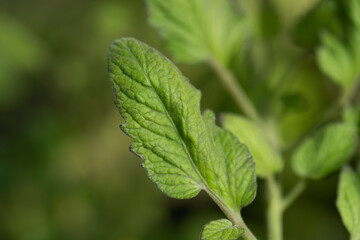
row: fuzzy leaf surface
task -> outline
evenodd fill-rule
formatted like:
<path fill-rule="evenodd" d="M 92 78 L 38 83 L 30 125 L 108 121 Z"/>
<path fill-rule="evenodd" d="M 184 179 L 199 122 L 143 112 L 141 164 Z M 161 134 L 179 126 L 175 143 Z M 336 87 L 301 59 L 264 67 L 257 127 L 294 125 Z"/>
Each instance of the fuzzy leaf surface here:
<path fill-rule="evenodd" d="M 216 168 L 216 174 L 221 180 L 220 182 L 226 183 L 228 190 L 231 194 L 231 198 L 234 202 L 230 205 L 234 206 L 235 211 L 239 211 L 243 207 L 249 205 L 255 197 L 256 193 L 256 181 L 255 164 L 249 151 L 246 145 L 241 143 L 232 133 L 215 125 L 215 115 L 210 111 L 208 110 L 204 112 L 204 119 L 207 126 L 208 132 L 213 140 L 213 151 L 217 152 L 217 156 L 224 160 L 226 164 L 219 164 Z"/>
<path fill-rule="evenodd" d="M 215 126 L 213 113 L 208 111 L 201 115 L 200 108 L 200 92 L 193 87 L 177 68 L 174 64 L 157 51 L 143 43 L 133 39 L 124 38 L 116 41 L 110 46 L 109 55 L 109 69 L 110 81 L 116 98 L 115 103 L 126 122 L 120 128 L 134 140 L 130 150 L 142 158 L 144 167 L 147 171 L 149 178 L 156 183 L 160 190 L 169 196 L 180 199 L 191 198 L 197 195 L 201 190 L 205 190 L 231 220 L 236 220 L 240 215 L 240 209 L 250 203 L 255 196 L 256 190 L 255 168 L 252 158 L 245 145 L 241 144 L 233 135 Z"/>
<path fill-rule="evenodd" d="M 226 65 L 235 53 L 237 53 L 243 41 L 243 22 L 240 16 L 236 13 L 228 0 L 155 0 L 147 0 L 150 22 L 160 33 L 164 39 L 168 48 L 177 60 L 188 63 L 194 63 L 203 61 L 210 57 L 215 57 L 219 61 Z"/>
<path fill-rule="evenodd" d="M 212 221 L 206 225 L 205 226 L 202 232 L 201 236 L 201 240 L 235 240 L 239 238 L 244 231 L 244 229 L 240 227 L 236 226 L 233 225 L 229 220 L 225 219 L 222 219 L 218 220 Z"/>
<path fill-rule="evenodd" d="M 267 175 L 281 171 L 283 167 L 283 161 L 280 155 L 271 145 L 264 136 L 264 135 L 256 125 L 250 120 L 241 116 L 233 114 L 224 114 L 222 117 L 222 124 L 224 128 L 232 132 L 239 140 L 241 142 L 247 145 L 251 153 L 256 164 L 256 172 L 259 177 L 266 177 Z"/>
<path fill-rule="evenodd" d="M 292 159 L 292 166 L 294 170 L 299 176 L 312 179 L 320 179 L 335 171 L 348 161 L 350 160 L 355 150 L 357 141 L 356 130 L 353 124 L 343 123 L 334 123 L 336 124 L 331 124 L 321 129 L 312 136 L 304 140 L 304 141 L 295 152 Z"/>
<path fill-rule="evenodd" d="M 338 196 L 336 204 L 345 225 L 352 237 L 351 240 L 360 240 L 360 177 L 356 175 L 356 173 L 349 167 L 344 167 L 341 173 L 340 180 L 338 188 Z"/>

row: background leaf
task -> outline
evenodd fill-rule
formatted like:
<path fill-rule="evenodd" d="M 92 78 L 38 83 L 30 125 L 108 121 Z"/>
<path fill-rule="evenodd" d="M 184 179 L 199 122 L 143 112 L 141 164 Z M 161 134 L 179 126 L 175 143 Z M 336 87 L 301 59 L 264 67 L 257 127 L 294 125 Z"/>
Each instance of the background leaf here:
<path fill-rule="evenodd" d="M 235 226 L 233 226 L 231 222 L 229 220 L 225 219 L 222 219 L 218 220 L 212 221 L 206 225 L 205 226 L 202 232 L 201 236 L 201 240 L 234 240 L 238 239 L 243 232 L 244 231 L 241 227 Z"/>
<path fill-rule="evenodd" d="M 325 32 L 322 37 L 322 46 L 318 49 L 317 56 L 317 60 L 322 71 L 329 76 L 332 80 L 340 85 L 347 92 L 358 79 L 360 72 L 360 6 L 360 1 L 356 0 L 351 0 L 344 3 L 346 4 L 345 8 L 351 23 L 350 24 L 349 36 L 344 40 L 338 39 L 333 33 Z"/>
<path fill-rule="evenodd" d="M 283 167 L 283 161 L 281 157 L 278 152 L 274 149 L 261 131 L 257 125 L 256 125 L 250 120 L 235 114 L 224 114 L 222 117 L 222 124 L 224 128 L 232 132 L 240 141 L 248 146 L 256 164 L 256 172 L 258 176 L 262 177 L 266 177 L 267 175 L 281 171 Z"/>
<path fill-rule="evenodd" d="M 319 179 L 324 177 L 340 168 L 345 163 L 350 160 L 355 150 L 357 141 L 356 130 L 354 125 L 345 123 L 337 123 L 335 124 L 331 124 L 321 129 L 313 135 L 304 140 L 294 153 L 292 160 L 292 165 L 293 169 L 299 176 L 312 179 Z"/>
<path fill-rule="evenodd" d="M 234 7 L 230 5 L 230 1 L 224 0 L 220 1 L 216 0 L 147 0 L 149 12 L 149 18 L 152 25 L 157 28 L 165 40 L 169 50 L 174 55 L 177 60 L 189 63 L 202 62 L 210 57 L 214 57 L 226 65 L 231 59 L 238 52 L 243 40 L 243 25 L 241 17 L 235 13 Z"/>
<path fill-rule="evenodd" d="M 355 50 L 355 46 L 349 49 L 338 39 L 332 34 L 328 33 L 324 33 L 322 37 L 322 41 L 323 45 L 318 51 L 317 57 L 320 67 L 330 78 L 341 86 L 345 89 L 347 89 L 352 86 L 352 85 L 357 78 L 360 68 L 359 60 L 356 59 L 352 50 Z"/>
<path fill-rule="evenodd" d="M 352 240 L 360 240 L 360 179 L 350 167 L 345 167 L 341 173 L 340 180 L 338 188 L 337 206 L 340 213 L 343 221 L 348 230 L 352 236 Z"/>

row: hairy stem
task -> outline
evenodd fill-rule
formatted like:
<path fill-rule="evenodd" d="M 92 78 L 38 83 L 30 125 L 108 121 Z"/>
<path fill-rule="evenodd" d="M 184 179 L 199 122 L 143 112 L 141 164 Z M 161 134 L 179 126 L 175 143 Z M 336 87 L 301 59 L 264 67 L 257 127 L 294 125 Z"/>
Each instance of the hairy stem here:
<path fill-rule="evenodd" d="M 257 239 L 250 230 L 245 223 L 242 218 L 240 214 L 240 212 L 235 212 L 229 208 L 226 204 L 211 191 L 210 191 L 206 189 L 205 190 L 208 194 L 223 212 L 228 219 L 236 226 L 241 226 L 244 230 L 242 237 L 245 240 L 257 240 Z"/>
<path fill-rule="evenodd" d="M 214 202 L 215 202 L 225 215 L 233 224 L 234 225 L 240 226 L 243 222 L 240 215 L 240 211 L 239 213 L 235 213 L 215 194 L 210 190 L 209 189 L 205 189 L 205 190 Z"/>
<path fill-rule="evenodd" d="M 209 58 L 208 62 L 209 64 L 214 70 L 218 75 L 224 85 L 228 91 L 232 96 L 238 105 L 248 117 L 257 122 L 261 121 L 256 110 L 252 103 L 249 99 L 239 82 L 236 79 L 230 71 L 214 58 Z"/>
<path fill-rule="evenodd" d="M 241 219 L 243 223 L 243 224 L 240 225 L 244 228 L 244 234 L 243 232 L 242 238 L 245 240 L 255 240 L 257 239 L 252 233 L 245 223 L 244 223 L 242 219 Z"/>
<path fill-rule="evenodd" d="M 251 102 L 240 84 L 229 70 L 214 58 L 209 58 L 208 63 L 218 75 L 222 82 L 237 104 L 247 116 L 253 120 L 258 123 L 262 123 L 259 117 L 256 109 Z M 214 199 L 218 205 L 232 222 L 236 225 L 238 225 L 244 228 L 244 233 L 242 236 L 244 240 L 256 240 L 256 238 L 249 229 L 241 217 L 240 213 L 235 218 L 233 214 L 229 215 L 226 210 L 224 211 L 217 201 Z"/>

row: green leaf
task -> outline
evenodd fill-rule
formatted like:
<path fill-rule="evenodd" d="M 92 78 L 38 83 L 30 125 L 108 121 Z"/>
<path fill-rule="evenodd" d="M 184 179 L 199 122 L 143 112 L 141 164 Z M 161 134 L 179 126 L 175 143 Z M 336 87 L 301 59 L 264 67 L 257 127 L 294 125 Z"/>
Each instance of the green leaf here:
<path fill-rule="evenodd" d="M 144 167 L 147 171 L 149 178 L 156 183 L 160 190 L 169 196 L 180 199 L 191 198 L 197 195 L 201 190 L 205 190 L 234 223 L 240 221 L 240 208 L 247 205 L 254 199 L 256 192 L 256 185 L 255 168 L 252 158 L 245 145 L 242 144 L 230 133 L 215 126 L 213 112 L 207 111 L 201 116 L 200 107 L 200 92 L 194 88 L 175 66 L 159 52 L 139 41 L 125 38 L 114 42 L 110 47 L 109 54 L 109 71 L 110 79 L 116 99 L 115 103 L 126 122 L 120 128 L 134 140 L 130 150 L 142 158 Z"/>
<path fill-rule="evenodd" d="M 360 228 L 359 228 L 355 230 L 351 237 L 351 240 L 360 240 Z"/>
<path fill-rule="evenodd" d="M 341 41 L 333 34 L 325 32 L 322 37 L 322 46 L 318 49 L 317 56 L 317 60 L 322 71 L 330 77 L 335 82 L 341 86 L 346 91 L 351 91 L 354 84 L 358 79 L 360 72 L 360 5 L 360 1 L 356 0 L 349 0 L 347 3 L 347 13 L 352 21 L 352 26 L 347 42 Z"/>
<path fill-rule="evenodd" d="M 244 229 L 240 227 L 236 226 L 233 225 L 229 220 L 225 219 L 219 219 L 221 220 L 212 221 L 206 225 L 205 226 L 202 232 L 201 236 L 201 240 L 235 240 L 239 238 L 244 231 Z"/>
<path fill-rule="evenodd" d="M 269 142 L 264 136 L 264 134 L 255 123 L 248 119 L 234 114 L 224 114 L 222 117 L 222 124 L 224 128 L 230 131 L 243 143 L 247 145 L 251 153 L 256 164 L 256 171 L 257 175 L 261 177 L 265 177 L 272 173 L 276 173 L 281 171 L 283 167 L 283 161 L 280 154 L 273 148 Z"/>
<path fill-rule="evenodd" d="M 212 146 L 212 150 L 217 153 L 217 157 L 226 161 L 222 163 L 220 162 L 214 166 L 214 170 L 219 179 L 219 183 L 224 183 L 228 186 L 224 186 L 230 194 L 229 201 L 233 201 L 233 203 L 228 203 L 235 211 L 239 211 L 243 207 L 249 205 L 255 197 L 256 193 L 256 183 L 255 164 L 249 152 L 247 147 L 243 144 L 232 134 L 230 132 L 220 128 L 215 125 L 215 119 L 214 114 L 208 110 L 204 112 L 204 119 L 206 123 L 208 131 L 213 141 Z"/>
<path fill-rule="evenodd" d="M 157 28 L 164 39 L 168 48 L 178 61 L 190 63 L 194 63 L 203 61 L 211 57 L 215 57 L 219 61 L 226 65 L 238 51 L 243 41 L 243 32 L 244 28 L 242 19 L 235 12 L 229 1 L 221 0 L 148 0 L 149 18 L 152 25 Z"/>
<path fill-rule="evenodd" d="M 342 43 L 332 34 L 328 33 L 324 33 L 322 37 L 322 41 L 323 45 L 318 51 L 317 55 L 317 59 L 320 67 L 322 71 L 328 75 L 333 81 L 337 83 L 345 89 L 347 89 L 352 86 L 358 75 L 360 66 L 356 66 L 354 63 L 354 58 L 352 54 L 346 46 Z"/>
<path fill-rule="evenodd" d="M 352 236 L 351 240 L 360 240 L 360 179 L 350 167 L 344 167 L 341 173 L 338 189 L 337 207 L 341 215 L 343 221 L 346 227 Z"/>
<path fill-rule="evenodd" d="M 347 5 L 347 11 L 349 12 L 350 18 L 355 27 L 356 27 L 360 28 L 360 1 L 358 0 L 348 0 L 350 1 L 346 1 Z"/>
<path fill-rule="evenodd" d="M 346 123 L 334 123 L 336 124 L 331 124 L 321 129 L 313 135 L 304 140 L 294 153 L 292 160 L 292 166 L 294 170 L 299 176 L 312 179 L 320 179 L 340 168 L 345 163 L 350 160 L 355 150 L 357 141 L 356 130 L 354 125 Z"/>

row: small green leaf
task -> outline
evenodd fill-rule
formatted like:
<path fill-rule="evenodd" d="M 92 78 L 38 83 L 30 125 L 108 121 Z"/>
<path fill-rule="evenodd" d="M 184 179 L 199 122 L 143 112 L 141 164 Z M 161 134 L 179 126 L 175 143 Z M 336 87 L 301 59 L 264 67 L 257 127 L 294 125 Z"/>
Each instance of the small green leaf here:
<path fill-rule="evenodd" d="M 178 61 L 190 63 L 202 62 L 210 57 L 215 57 L 219 61 L 226 65 L 231 59 L 238 52 L 243 41 L 243 32 L 244 28 L 242 19 L 235 13 L 234 8 L 230 5 L 230 1 L 218 0 L 147 0 L 149 12 L 149 18 L 152 25 L 157 28 L 165 40 L 168 48 Z"/>
<path fill-rule="evenodd" d="M 322 37 L 322 41 L 323 45 L 318 51 L 317 56 L 319 65 L 323 72 L 327 74 L 330 78 L 344 88 L 348 89 L 356 79 L 358 72 L 357 67 L 356 69 L 353 62 L 353 58 L 351 54 L 344 44 L 339 41 L 333 34 L 328 33 L 324 33 Z"/>
<path fill-rule="evenodd" d="M 205 226 L 202 232 L 201 236 L 201 240 L 235 240 L 239 238 L 244 231 L 244 229 L 240 227 L 236 226 L 233 225 L 229 220 L 225 219 L 222 219 L 218 220 L 212 221 L 206 225 Z"/>
<path fill-rule="evenodd" d="M 345 163 L 350 160 L 355 150 L 357 139 L 355 125 L 344 123 L 337 123 L 335 124 L 331 124 L 320 130 L 312 136 L 305 139 L 295 152 L 292 159 L 292 166 L 294 170 L 299 176 L 312 179 L 320 179 L 340 168 Z"/>
<path fill-rule="evenodd" d="M 283 167 L 283 161 L 280 155 L 271 145 L 264 136 L 264 133 L 260 131 L 259 127 L 257 126 L 250 120 L 235 114 L 224 114 L 222 118 L 222 123 L 224 128 L 230 131 L 243 143 L 247 145 L 249 149 L 253 156 L 254 160 L 256 164 L 256 171 L 257 175 L 261 177 L 265 177 L 270 174 L 280 172 Z"/>
<path fill-rule="evenodd" d="M 245 145 L 241 144 L 232 134 L 216 126 L 214 114 L 208 110 L 201 116 L 200 107 L 200 92 L 194 88 L 175 66 L 159 52 L 143 43 L 135 40 L 126 38 L 114 42 L 110 47 L 109 54 L 109 71 L 110 79 L 116 99 L 115 103 L 126 122 L 120 128 L 134 140 L 130 150 L 142 158 L 144 167 L 147 171 L 150 179 L 156 183 L 160 190 L 169 196 L 180 199 L 191 198 L 195 196 L 202 190 L 206 191 L 225 213 L 229 219 L 235 223 L 240 219 L 240 209 L 252 202 L 256 194 L 256 184 L 255 167 L 252 158 Z"/>
<path fill-rule="evenodd" d="M 344 167 L 341 173 L 338 189 L 337 207 L 339 211 L 343 221 L 346 227 L 352 236 L 351 240 L 360 240 L 360 179 L 350 167 Z"/>
<path fill-rule="evenodd" d="M 326 74 L 335 82 L 341 86 L 345 91 L 351 91 L 352 86 L 358 79 L 360 72 L 360 6 L 360 1 L 356 0 L 349 0 L 347 3 L 347 13 L 352 21 L 352 26 L 347 42 L 341 41 L 332 34 L 327 32 L 322 35 L 322 46 L 318 49 L 317 60 L 322 71 Z"/>
<path fill-rule="evenodd" d="M 348 52 L 345 46 L 332 34 L 328 33 L 324 33 L 322 37 L 322 41 L 323 45 L 318 51 L 317 56 L 318 60 L 321 70 L 325 73 L 334 81 L 345 88 L 348 88 L 356 78 L 356 73 L 353 72 L 353 66 L 351 57 Z"/>
<path fill-rule="evenodd" d="M 351 19 L 354 25 L 355 26 L 359 28 L 360 28 L 360 1 L 358 0 L 348 0 L 350 1 L 346 1 L 347 5 L 347 10 L 349 13 Z"/>

